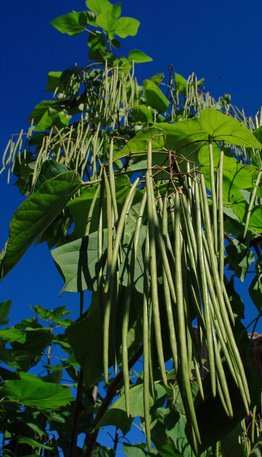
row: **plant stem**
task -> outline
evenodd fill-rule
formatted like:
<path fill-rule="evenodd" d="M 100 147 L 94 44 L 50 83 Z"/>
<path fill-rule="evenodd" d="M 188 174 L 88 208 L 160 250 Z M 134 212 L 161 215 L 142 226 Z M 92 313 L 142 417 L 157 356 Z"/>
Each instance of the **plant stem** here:
<path fill-rule="evenodd" d="M 73 415 L 72 427 L 70 443 L 70 448 L 69 457 L 76 457 L 77 453 L 77 442 L 78 430 L 80 419 L 82 408 L 82 401 L 84 386 L 83 372 L 82 367 L 79 372 L 77 391 L 74 410 Z M 79 313 L 81 318 L 83 313 L 84 303 L 84 294 L 82 290 L 80 293 L 80 309 Z"/>
<path fill-rule="evenodd" d="M 83 457 L 91 457 L 94 447 L 96 443 L 99 430 L 95 428 L 106 412 L 111 402 L 115 396 L 121 382 L 123 382 L 123 371 L 121 370 L 115 377 L 109 387 L 106 396 L 103 400 L 99 409 L 94 419 L 93 424 L 93 428 L 92 430 L 87 438 L 85 448 L 83 453 Z M 141 344 L 133 355 L 129 360 L 128 365 L 130 370 L 140 357 L 142 354 L 142 346 Z"/>

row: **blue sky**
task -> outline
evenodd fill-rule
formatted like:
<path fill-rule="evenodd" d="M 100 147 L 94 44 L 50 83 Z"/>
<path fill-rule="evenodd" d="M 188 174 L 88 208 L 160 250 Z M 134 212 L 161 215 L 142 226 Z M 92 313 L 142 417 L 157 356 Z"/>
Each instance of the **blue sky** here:
<path fill-rule="evenodd" d="M 176 0 L 159 1 L 155 0 L 122 1 L 124 15 L 134 17 L 141 21 L 140 29 L 137 37 L 122 40 L 121 56 L 135 48 L 141 49 L 153 58 L 153 62 L 137 66 L 137 74 L 141 81 L 158 72 L 168 73 L 168 65 L 172 64 L 175 70 L 187 77 L 193 70 L 199 77 L 205 77 L 205 87 L 216 97 L 225 93 L 232 94 L 232 102 L 245 109 L 247 115 L 255 114 L 261 105 L 262 73 L 261 48 L 261 22 L 262 4 L 260 0 L 253 0 L 251 9 L 246 1 L 206 0 L 201 2 Z M 26 128 L 28 115 L 36 104 L 47 96 L 45 89 L 48 70 L 62 70 L 76 64 L 84 66 L 87 62 L 87 35 L 72 37 L 60 34 L 49 24 L 53 18 L 71 11 L 85 9 L 85 0 L 48 0 L 41 2 L 13 0 L 2 4 L 1 9 L 2 17 L 1 32 L 1 100 L 0 147 L 3 152 L 10 135 L 19 132 L 20 128 Z M 29 306 L 39 303 L 43 306 L 53 307 L 66 303 L 75 309 L 75 300 L 72 294 L 58 295 L 63 284 L 52 262 L 46 246 L 42 245 L 30 249 L 25 257 L 0 285 L 0 301 L 13 298 L 13 314 L 16 318 L 30 312 Z M 1 208 L 0 243 L 1 248 L 8 237 L 8 224 L 15 209 L 22 200 L 16 188 L 6 184 L 6 176 L 2 175 L 0 180 L 1 198 L 0 204 Z M 250 311 L 247 316 L 251 318 L 254 313 Z"/>

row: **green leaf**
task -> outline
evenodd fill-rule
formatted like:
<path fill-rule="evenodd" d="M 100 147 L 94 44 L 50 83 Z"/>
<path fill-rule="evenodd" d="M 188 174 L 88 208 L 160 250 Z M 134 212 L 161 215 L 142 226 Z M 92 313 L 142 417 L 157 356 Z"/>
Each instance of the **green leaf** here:
<path fill-rule="evenodd" d="M 114 153 L 114 160 L 128 155 L 136 154 L 147 153 L 149 140 L 152 140 L 152 151 L 158 151 L 163 149 L 164 143 L 164 134 L 161 128 L 155 127 L 149 127 L 139 130 L 138 132 L 121 150 Z"/>
<path fill-rule="evenodd" d="M 50 179 L 54 178 L 60 174 L 68 172 L 69 170 L 65 165 L 52 159 L 48 160 L 45 160 L 42 165 L 41 168 L 39 175 L 36 182 L 34 186 L 34 191 L 39 191 L 44 184 L 44 183 Z"/>
<path fill-rule="evenodd" d="M 128 444 L 124 443 L 123 445 L 123 449 L 124 453 L 127 457 L 143 457 L 157 455 L 154 453 L 152 453 L 145 450 L 146 446 L 146 444 L 144 443 Z"/>
<path fill-rule="evenodd" d="M 73 292 L 77 292 L 89 289 L 90 290 L 96 290 L 96 277 L 98 261 L 97 254 L 97 231 L 88 236 L 84 237 L 65 244 L 54 249 L 51 253 L 65 280 L 65 285 L 62 291 Z"/>
<path fill-rule="evenodd" d="M 233 145 L 248 147 L 261 149 L 262 145 L 245 125 L 234 118 L 212 109 L 207 109 L 202 111 L 201 111 L 199 120 L 203 130 L 216 141 L 224 141 L 230 144 L 235 144 Z"/>
<path fill-rule="evenodd" d="M 3 396 L 9 400 L 18 404 L 35 408 L 40 411 L 57 409 L 70 403 L 72 398 L 71 396 L 70 389 L 57 384 L 45 382 L 31 374 L 20 372 L 20 380 L 9 380 L 5 382 L 1 390 Z"/>
<path fill-rule="evenodd" d="M 145 96 L 146 101 L 148 105 L 160 112 L 162 113 L 166 112 L 167 109 L 169 105 L 169 102 L 159 87 L 151 80 L 148 79 L 144 81 L 143 85 Z"/>
<path fill-rule="evenodd" d="M 98 443 L 96 443 L 94 448 L 92 452 L 92 457 L 114 457 L 115 455 L 115 451 L 112 449 L 107 448 Z"/>
<path fill-rule="evenodd" d="M 113 8 L 111 11 L 103 11 L 96 19 L 96 25 L 102 28 L 104 32 L 108 35 L 110 39 L 113 39 L 115 32 L 116 27 L 118 20 L 118 15 Z"/>
<path fill-rule="evenodd" d="M 56 90 L 60 88 L 61 82 L 60 77 L 61 79 L 62 72 L 60 71 L 52 71 L 48 73 L 48 81 L 46 86 L 46 90 L 51 92 L 55 92 Z M 60 93 L 60 90 L 59 91 Z"/>
<path fill-rule="evenodd" d="M 187 84 L 187 80 L 180 74 L 179 73 L 175 73 L 175 80 L 176 88 L 180 94 L 186 95 Z"/>
<path fill-rule="evenodd" d="M 9 238 L 1 263 L 1 276 L 3 277 L 14 267 L 36 238 L 40 236 L 52 223 L 61 212 L 65 205 L 81 186 L 81 180 L 75 172 L 71 171 L 59 175 L 56 177 L 45 182 L 40 191 L 32 194 L 29 198 L 18 207 L 11 221 L 9 232 Z"/>
<path fill-rule="evenodd" d="M 187 436 L 185 431 L 186 423 L 186 415 L 180 414 L 173 412 L 171 412 L 164 417 L 164 423 L 166 427 L 166 431 L 167 435 L 173 443 L 179 454 L 184 457 L 190 457 L 194 455 L 193 450 L 190 444 Z"/>
<path fill-rule="evenodd" d="M 112 11 L 113 7 L 113 5 L 107 0 L 86 0 L 86 4 L 87 8 L 88 8 L 96 14 L 100 14 L 105 11 Z"/>
<path fill-rule="evenodd" d="M 52 447 L 42 444 L 39 442 L 27 437 L 23 436 L 17 438 L 17 442 L 21 444 L 26 444 L 30 446 L 34 449 L 40 449 L 53 450 L 53 447 Z"/>
<path fill-rule="evenodd" d="M 77 12 L 73 11 L 73 12 L 58 17 L 51 21 L 52 26 L 62 33 L 69 34 L 67 35 L 74 36 L 80 34 L 84 31 L 88 22 L 88 17 L 87 13 L 83 11 L 79 12 Z"/>
<path fill-rule="evenodd" d="M 72 313 L 70 311 L 66 310 L 66 306 L 62 306 L 58 307 L 53 310 L 49 310 L 41 307 L 42 306 L 37 305 L 32 307 L 33 311 L 41 318 L 49 322 L 51 321 L 56 324 L 61 325 L 67 325 L 67 322 L 61 319 L 67 316 Z"/>
<path fill-rule="evenodd" d="M 260 435 L 257 440 L 251 452 L 248 457 L 261 457 L 262 455 L 262 436 Z"/>
<path fill-rule="evenodd" d="M 242 224 L 245 224 L 248 205 L 251 194 L 248 190 L 252 189 L 257 178 L 258 172 L 257 168 L 249 164 L 243 164 L 239 162 L 233 157 L 229 155 L 229 151 L 225 149 L 223 172 L 223 196 L 224 200 L 225 214 L 240 223 L 234 223 L 231 221 L 230 227 L 227 223 L 227 231 L 236 235 L 243 235 L 243 229 Z M 256 233 L 260 233 L 262 229 L 262 216 L 260 199 L 257 197 L 255 200 L 253 209 L 251 215 L 249 226 L 249 230 Z M 198 162 L 205 177 L 206 184 L 209 190 L 211 189 L 210 180 L 210 167 L 209 162 L 208 145 L 203 145 L 198 154 Z M 215 173 L 217 172 L 220 150 L 215 144 L 213 147 L 213 154 Z"/>
<path fill-rule="evenodd" d="M 144 417 L 143 396 L 143 384 L 139 384 L 129 389 L 130 413 L 130 417 L 128 418 L 126 413 L 125 400 L 125 395 L 121 395 L 106 412 L 103 417 L 99 422 L 97 426 L 99 428 L 108 425 L 114 425 L 120 428 L 125 435 L 128 432 L 132 423 L 132 418 L 137 417 Z M 150 396 L 151 405 L 153 404 L 153 400 Z"/>
<path fill-rule="evenodd" d="M 0 325 L 5 325 L 9 322 L 9 318 L 8 317 L 11 306 L 12 305 L 12 301 L 10 300 L 6 300 L 8 301 L 1 302 L 0 305 Z"/>
<path fill-rule="evenodd" d="M 179 152 L 187 158 L 189 157 L 189 154 L 199 149 L 206 142 L 210 139 L 214 141 L 224 141 L 230 144 L 241 146 L 257 148 L 262 148 L 262 145 L 248 129 L 244 124 L 240 123 L 237 119 L 233 118 L 213 109 L 208 109 L 201 111 L 199 118 L 188 119 L 171 124 L 167 123 L 162 123 L 156 124 L 166 132 L 166 146 Z"/>
<path fill-rule="evenodd" d="M 9 329 L 0 330 L 0 340 L 1 340 L 12 343 L 15 342 L 24 343 L 26 339 L 26 333 L 16 328 L 7 328 Z"/>
<path fill-rule="evenodd" d="M 122 17 L 118 19 L 114 32 L 117 35 L 122 38 L 126 38 L 128 36 L 134 36 L 137 34 L 140 23 L 139 21 L 133 18 L 127 17 Z"/>
<path fill-rule="evenodd" d="M 232 239 L 231 244 L 225 247 L 228 254 L 229 268 L 235 272 L 235 273 L 240 279 L 243 282 L 250 266 L 255 260 L 255 257 L 253 252 L 243 244 L 236 239 Z"/>
<path fill-rule="evenodd" d="M 29 117 L 29 121 L 31 122 L 33 121 L 36 125 L 42 119 L 46 112 L 47 113 L 50 108 L 51 109 L 58 111 L 62 110 L 64 105 L 61 105 L 65 102 L 58 100 L 42 100 L 41 102 L 36 105 L 34 109 L 31 113 Z"/>
<path fill-rule="evenodd" d="M 26 371 L 37 363 L 41 357 L 45 348 L 51 344 L 53 340 L 53 334 L 49 328 L 41 328 L 30 328 L 25 329 L 25 334 L 26 338 L 24 342 L 16 341 L 12 342 L 12 353 L 14 356 L 17 364 L 22 370 Z"/>
<path fill-rule="evenodd" d="M 153 112 L 152 108 L 149 107 L 145 105 L 140 105 L 136 104 L 138 105 L 134 105 L 132 113 L 133 118 L 136 123 L 138 122 L 142 122 L 144 124 L 148 124 L 153 123 L 153 116 L 154 112 Z"/>
<path fill-rule="evenodd" d="M 88 41 L 89 53 L 88 55 L 89 59 L 98 61 L 102 60 L 102 61 L 107 57 L 106 40 L 102 33 L 98 31 L 95 31 L 91 34 L 89 34 Z"/>
<path fill-rule="evenodd" d="M 165 77 L 164 73 L 158 73 L 154 75 L 149 79 L 153 82 L 158 86 L 161 86 L 159 85 L 163 82 L 164 78 L 164 75 Z"/>
<path fill-rule="evenodd" d="M 223 457 L 231 457 L 232 455 L 236 455 L 239 457 L 246 457 L 247 455 L 245 451 L 245 448 L 241 439 L 243 437 L 244 431 L 242 426 L 241 423 L 238 423 L 235 428 L 228 433 L 223 436 L 221 440 L 221 449 L 223 453 Z"/>
<path fill-rule="evenodd" d="M 261 301 L 262 293 L 262 267 L 257 262 L 256 270 L 257 268 L 257 272 L 252 281 L 249 288 L 249 293 L 256 307 L 261 314 L 262 310 L 262 299 Z"/>
<path fill-rule="evenodd" d="M 135 49 L 135 50 L 130 51 L 128 56 L 128 60 L 132 61 L 135 63 L 142 63 L 151 62 L 153 59 L 149 56 L 140 50 Z"/>
<path fill-rule="evenodd" d="M 99 302 L 99 298 L 97 294 L 93 293 L 92 298 L 92 303 L 86 315 L 72 324 L 66 331 L 66 335 L 71 345 L 77 360 L 83 369 L 86 388 L 93 385 L 99 378 L 103 372 L 103 342 L 101 336 L 103 332 L 103 320 L 101 312 L 101 305 Z"/>
<path fill-rule="evenodd" d="M 49 108 L 43 115 L 39 121 L 34 127 L 34 131 L 41 132 L 42 132 L 48 129 L 54 125 L 55 125 L 59 128 L 67 126 L 69 122 L 70 118 L 70 117 L 64 110 L 63 112 L 52 108 Z"/>

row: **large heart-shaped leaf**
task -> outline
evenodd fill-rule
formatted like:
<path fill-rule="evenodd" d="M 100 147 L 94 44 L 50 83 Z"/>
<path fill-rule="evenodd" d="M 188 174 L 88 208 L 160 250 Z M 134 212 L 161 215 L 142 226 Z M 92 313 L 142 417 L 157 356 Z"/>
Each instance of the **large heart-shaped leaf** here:
<path fill-rule="evenodd" d="M 57 384 L 46 382 L 31 374 L 20 372 L 20 380 L 10 380 L 6 381 L 1 390 L 2 395 L 10 401 L 12 401 L 21 405 L 33 407 L 39 410 L 50 410 L 57 409 L 70 403 L 71 399 L 71 393 L 69 388 Z"/>
<path fill-rule="evenodd" d="M 124 395 L 120 396 L 113 404 L 111 408 L 107 410 L 103 417 L 99 422 L 97 426 L 99 428 L 108 425 L 113 425 L 118 426 L 122 430 L 124 434 L 128 432 L 130 428 L 132 422 L 132 418 L 140 416 L 140 417 L 144 417 L 143 394 L 143 384 L 139 384 L 129 389 L 130 414 L 131 418 L 127 416 L 126 412 L 125 399 Z M 151 405 L 153 401 L 151 398 Z"/>
<path fill-rule="evenodd" d="M 210 109 L 202 110 L 199 117 L 200 118 L 188 119 L 174 123 L 160 123 L 156 125 L 165 131 L 166 137 L 166 146 L 188 157 L 189 153 L 191 153 L 193 145 L 195 149 L 203 145 L 203 143 L 210 141 L 216 141 L 229 143 L 234 145 L 261 149 L 262 145 L 247 127 L 236 119 L 230 116 L 224 114 L 216 110 Z M 190 148 L 188 152 L 188 147 Z"/>
<path fill-rule="evenodd" d="M 1 276 L 4 277 L 17 263 L 35 239 L 41 235 L 51 224 L 61 212 L 64 207 L 69 200 L 77 191 L 81 185 L 81 181 L 78 175 L 72 171 L 60 174 L 56 177 L 45 182 L 40 191 L 34 193 L 24 202 L 17 209 L 11 221 L 9 232 L 9 238 L 5 250 L 1 256 Z"/>
<path fill-rule="evenodd" d="M 90 290 L 96 290 L 96 283 L 98 260 L 97 253 L 98 237 L 98 233 L 94 232 L 89 236 L 84 237 L 58 247 L 52 250 L 52 255 L 62 274 L 65 279 L 65 285 L 63 290 L 69 292 L 77 292 L 89 289 Z"/>
<path fill-rule="evenodd" d="M 117 35 L 122 38 L 126 38 L 128 36 L 134 36 L 137 34 L 140 23 L 139 21 L 133 18 L 129 17 L 122 17 L 118 19 L 114 32 Z"/>
<path fill-rule="evenodd" d="M 99 298 L 97 294 L 93 293 L 92 299 L 92 303 L 88 310 L 87 314 L 67 328 L 66 333 L 75 355 L 83 370 L 86 387 L 93 385 L 96 382 L 103 372 L 103 342 L 101 336 L 103 332 L 103 318 L 99 301 Z"/>
<path fill-rule="evenodd" d="M 211 136 L 213 140 L 220 141 L 224 141 L 230 144 L 235 144 L 233 145 L 248 147 L 261 149 L 262 145 L 252 133 L 246 126 L 245 124 L 230 116 L 224 114 L 219 111 L 211 109 L 206 109 L 201 112 L 199 120 L 203 130 L 206 134 Z"/>
<path fill-rule="evenodd" d="M 164 138 L 164 134 L 163 130 L 157 127 L 147 127 L 140 130 L 138 132 L 122 149 L 114 153 L 114 159 L 116 159 L 134 154 L 143 154 L 147 152 L 148 148 L 148 144 L 151 139 L 152 141 L 152 151 L 158 151 L 163 149 L 165 143 Z"/>
<path fill-rule="evenodd" d="M 144 92 L 147 104 L 158 111 L 162 113 L 166 112 L 167 109 L 169 105 L 169 101 L 165 96 L 161 90 L 154 81 L 148 79 L 143 82 Z"/>
<path fill-rule="evenodd" d="M 100 14 L 104 11 L 112 11 L 113 7 L 113 5 L 107 0 L 86 0 L 86 4 L 87 8 L 88 8 L 96 14 Z"/>
<path fill-rule="evenodd" d="M 52 26 L 62 33 L 64 33 L 70 36 L 74 36 L 82 33 L 85 29 L 88 22 L 88 12 L 83 11 L 79 12 L 74 11 L 72 12 L 58 17 L 51 21 Z"/>

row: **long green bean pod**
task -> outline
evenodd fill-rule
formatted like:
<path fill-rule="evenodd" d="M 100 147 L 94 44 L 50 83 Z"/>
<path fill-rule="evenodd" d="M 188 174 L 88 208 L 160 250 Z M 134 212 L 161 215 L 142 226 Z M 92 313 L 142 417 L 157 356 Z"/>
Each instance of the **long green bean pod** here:
<path fill-rule="evenodd" d="M 195 196 L 196 214 L 196 233 L 198 252 L 198 256 L 199 260 L 198 267 L 200 272 L 202 296 L 204 311 L 206 336 L 208 357 L 209 361 L 211 383 L 213 396 L 216 397 L 216 385 L 215 362 L 214 356 L 213 337 L 213 332 L 212 330 L 213 326 L 212 317 L 209 304 L 209 293 L 207 283 L 206 274 L 204 266 L 204 253 L 202 237 L 202 226 L 201 213 L 199 193 L 199 185 L 196 181 L 194 192 Z"/>
<path fill-rule="evenodd" d="M 105 169 L 104 172 L 104 178 L 106 194 L 107 221 L 107 281 L 106 286 L 111 273 L 112 266 L 113 244 L 113 229 L 112 210 L 112 206 L 111 193 L 107 176 Z M 106 297 L 106 302 L 104 308 L 104 325 L 103 334 L 104 366 L 104 370 L 105 382 L 108 383 L 108 369 L 109 337 L 110 339 L 109 331 L 109 327 L 111 307 L 111 303 Z M 104 290 L 104 293 L 107 294 L 109 290 Z"/>
<path fill-rule="evenodd" d="M 213 146 L 212 141 L 213 140 L 209 139 L 209 154 L 210 174 L 210 178 L 212 197 L 212 209 L 213 235 L 214 239 L 215 251 L 216 253 L 218 250 L 218 231 L 217 210 L 217 198 L 216 193 L 215 178 L 214 165 L 213 150 Z"/>
<path fill-rule="evenodd" d="M 164 289 L 164 298 L 167 316 L 167 320 L 169 331 L 169 337 L 172 355 L 175 372 L 177 371 L 177 349 L 176 336 L 173 311 L 171 299 L 171 295 L 167 278 L 163 263 L 162 264 L 163 285 Z M 162 215 L 162 229 L 164 237 L 168 232 L 168 227 L 167 196 L 165 196 Z"/>
<path fill-rule="evenodd" d="M 128 276 L 128 282 L 125 296 L 123 313 L 122 330 L 122 366 L 124 385 L 125 401 L 126 411 L 128 418 L 130 415 L 129 389 L 129 378 L 128 355 L 128 332 L 129 318 L 131 298 L 132 291 L 131 290 L 131 275 L 129 271 Z"/>
<path fill-rule="evenodd" d="M 219 246 L 219 274 L 221 286 L 223 285 L 224 281 L 224 220 L 223 197 L 223 171 L 224 153 L 223 146 L 220 151 L 220 155 L 218 171 L 217 175 L 218 179 L 218 228 L 219 238 L 218 242 Z"/>
<path fill-rule="evenodd" d="M 130 412 L 129 399 L 129 379 L 128 356 L 128 330 L 129 320 L 130 306 L 132 294 L 132 279 L 134 276 L 135 263 L 137 254 L 137 250 L 141 225 L 146 203 L 146 193 L 145 193 L 142 200 L 133 238 L 133 247 L 132 251 L 130 269 L 128 273 L 128 283 L 126 292 L 123 312 L 122 331 L 122 366 L 124 382 L 125 399 L 127 415 L 129 416 Z"/>
<path fill-rule="evenodd" d="M 115 179 L 115 174 L 113 168 L 113 157 L 114 145 L 113 138 L 110 143 L 109 152 L 109 160 L 108 164 L 109 174 L 109 182 L 111 193 L 112 202 L 113 206 L 114 216 L 115 221 L 119 220 L 118 219 L 118 211 L 116 198 Z"/>
<path fill-rule="evenodd" d="M 127 196 L 121 212 L 115 237 L 114 250 L 110 259 L 110 263 L 108 263 L 108 266 L 104 291 L 106 299 L 105 300 L 104 323 L 104 351 L 103 355 L 104 365 L 104 375 L 107 383 L 108 377 L 109 355 L 109 335 L 110 317 L 112 306 L 112 302 L 114 298 L 115 276 L 121 241 L 125 223 L 126 216 L 129 211 L 132 204 L 139 178 L 138 177 L 133 184 Z"/>
<path fill-rule="evenodd" d="M 154 194 L 152 182 L 152 143 L 149 141 L 148 152 L 148 169 L 146 175 L 147 206 L 148 208 L 148 226 L 149 238 L 150 260 L 150 270 L 151 284 L 150 284 L 152 304 L 154 328 L 155 328 L 155 336 L 158 359 L 161 374 L 164 384 L 167 384 L 166 371 L 165 366 L 163 346 L 161 332 L 161 327 L 159 306 L 158 293 L 157 261 L 156 252 L 156 243 L 155 222 L 153 213 L 154 199 Z"/>
<path fill-rule="evenodd" d="M 179 367 L 181 375 L 182 391 L 182 396 L 185 408 L 192 421 L 192 438 L 195 439 L 195 447 L 197 447 L 197 441 L 201 444 L 201 439 L 196 416 L 190 382 L 190 374 L 188 364 L 187 344 L 186 335 L 186 328 L 184 310 L 183 282 L 181 261 L 182 253 L 181 233 L 180 216 L 180 201 L 179 194 L 177 191 L 175 198 L 175 221 L 176 265 L 175 285 L 177 300 L 177 316 L 178 336 L 179 358 Z"/>
<path fill-rule="evenodd" d="M 147 447 L 149 451 L 151 447 L 151 426 L 150 403 L 150 347 L 149 316 L 148 310 L 149 302 L 149 240 L 147 235 L 146 241 L 145 254 L 144 266 L 145 264 L 144 275 L 144 286 L 143 309 L 143 390 L 144 412 L 145 424 Z"/>
<path fill-rule="evenodd" d="M 219 393 L 221 399 L 224 403 L 226 407 L 226 411 L 229 417 L 233 417 L 233 411 L 230 396 L 226 379 L 223 366 L 221 359 L 219 350 L 215 334 L 213 339 L 214 343 L 214 346 L 215 358 L 217 370 L 217 374 L 220 384 L 221 389 Z"/>

